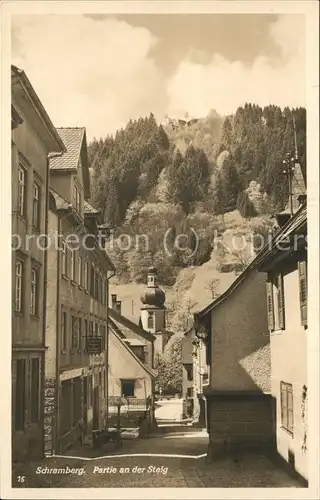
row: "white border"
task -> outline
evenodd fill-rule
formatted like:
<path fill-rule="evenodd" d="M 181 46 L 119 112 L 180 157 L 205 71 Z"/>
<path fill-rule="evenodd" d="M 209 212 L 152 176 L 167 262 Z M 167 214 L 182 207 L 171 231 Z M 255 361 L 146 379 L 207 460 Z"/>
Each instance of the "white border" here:
<path fill-rule="evenodd" d="M 212 2 L 196 1 L 192 2 L 182 1 L 142 1 L 138 2 L 126 1 L 68 1 L 5 1 L 1 3 L 1 173 L 0 181 L 1 189 L 1 233 L 2 239 L 0 264 L 1 268 L 1 293 L 0 291 L 2 356 L 1 363 L 1 393 L 3 402 L 1 416 L 1 498 L 79 498 L 129 498 L 135 499 L 146 498 L 221 498 L 263 498 L 314 499 L 319 497 L 319 306 L 319 203 L 319 67 L 318 63 L 319 55 L 319 5 L 317 0 L 291 1 L 222 1 Z M 88 489 L 45 489 L 11 489 L 11 446 L 9 429 L 11 428 L 11 365 L 10 361 L 11 353 L 11 299 L 11 261 L 10 240 L 11 236 L 10 209 L 11 178 L 10 77 L 10 15 L 15 14 L 36 14 L 125 13 L 265 13 L 273 14 L 288 13 L 301 13 L 306 15 L 307 61 L 306 79 L 307 103 L 307 128 L 308 140 L 307 145 L 308 167 L 308 227 L 309 266 L 309 306 L 308 351 L 309 361 L 308 365 L 310 406 L 309 437 L 310 476 L 309 489 L 284 488 L 248 488 L 234 489 L 208 488 L 198 489 L 172 488 Z"/>

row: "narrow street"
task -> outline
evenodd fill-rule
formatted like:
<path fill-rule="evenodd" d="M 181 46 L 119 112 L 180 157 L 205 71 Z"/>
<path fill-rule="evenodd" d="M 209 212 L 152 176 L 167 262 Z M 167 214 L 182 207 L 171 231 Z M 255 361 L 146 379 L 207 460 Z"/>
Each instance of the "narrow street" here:
<path fill-rule="evenodd" d="M 207 464 L 205 459 L 209 437 L 205 431 L 177 423 L 178 417 L 182 404 L 181 400 L 163 401 L 157 412 L 159 419 L 159 434 L 145 439 L 124 440 L 122 448 L 118 450 L 103 450 L 104 456 L 99 456 L 90 448 L 70 451 L 66 456 L 48 458 L 38 463 L 28 465 L 28 471 L 16 470 L 13 479 L 13 487 L 50 487 L 69 488 L 86 487 L 103 488 L 158 487 L 162 488 L 177 487 L 300 487 L 299 483 L 277 468 L 264 455 L 243 455 L 237 462 L 230 458 L 222 459 L 211 464 Z M 54 473 L 53 469 L 69 467 L 69 473 Z M 18 475 L 25 475 L 24 484 L 17 484 Z M 161 424 L 161 421 L 169 420 L 171 415 L 172 423 L 168 425 Z"/>

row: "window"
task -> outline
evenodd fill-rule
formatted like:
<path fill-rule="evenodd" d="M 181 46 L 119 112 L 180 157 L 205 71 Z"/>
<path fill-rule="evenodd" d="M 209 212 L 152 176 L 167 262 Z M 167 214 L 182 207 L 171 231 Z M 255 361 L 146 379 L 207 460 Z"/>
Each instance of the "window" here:
<path fill-rule="evenodd" d="M 93 390 L 93 379 L 92 375 L 89 375 L 88 378 L 88 406 L 89 408 L 92 407 L 93 399 L 92 388 Z"/>
<path fill-rule="evenodd" d="M 78 281 L 79 285 L 83 286 L 83 265 L 82 258 L 80 255 L 78 258 Z"/>
<path fill-rule="evenodd" d="M 95 268 L 93 263 L 92 263 L 91 267 L 91 271 L 90 288 L 90 293 L 94 298 L 95 282 Z"/>
<path fill-rule="evenodd" d="M 153 329 L 154 327 L 154 313 L 152 312 L 148 312 L 148 329 Z"/>
<path fill-rule="evenodd" d="M 73 190 L 73 204 L 78 213 L 82 212 L 81 211 L 81 195 L 79 190 L 76 185 L 75 187 L 74 185 Z"/>
<path fill-rule="evenodd" d="M 67 241 L 63 240 L 62 245 L 62 274 L 65 276 L 67 276 L 67 253 L 66 242 Z"/>
<path fill-rule="evenodd" d="M 75 250 L 71 249 L 70 252 L 70 259 L 71 273 L 71 277 L 70 275 L 71 280 L 75 281 L 76 275 L 76 255 Z"/>
<path fill-rule="evenodd" d="M 187 380 L 189 381 L 193 381 L 193 365 L 187 365 L 186 368 L 187 376 Z"/>
<path fill-rule="evenodd" d="M 16 376 L 15 399 L 15 410 L 14 414 L 15 422 L 15 430 L 23 430 L 25 423 L 25 383 L 26 359 L 20 359 L 16 361 Z"/>
<path fill-rule="evenodd" d="M 39 358 L 32 358 L 31 363 L 31 422 L 34 423 L 39 421 L 40 408 L 39 407 L 40 401 L 39 403 L 40 389 L 40 365 Z"/>
<path fill-rule="evenodd" d="M 67 347 L 67 313 L 64 311 L 62 311 L 61 314 L 61 349 L 62 351 L 66 351 Z"/>
<path fill-rule="evenodd" d="M 89 328 L 89 336 L 93 336 L 93 321 L 90 321 Z"/>
<path fill-rule="evenodd" d="M 133 380 L 122 380 L 121 383 L 121 392 L 122 396 L 127 397 L 134 397 L 134 391 L 135 381 Z"/>
<path fill-rule="evenodd" d="M 270 332 L 274 331 L 275 327 L 274 313 L 273 296 L 273 284 L 271 280 L 266 281 L 267 293 L 267 304 L 268 324 L 269 330 Z"/>
<path fill-rule="evenodd" d="M 102 341 L 102 348 L 104 351 L 106 344 L 105 344 L 106 342 L 106 326 L 105 324 L 101 324 L 100 327 L 100 333 Z"/>
<path fill-rule="evenodd" d="M 267 288 L 267 307 L 268 319 L 269 331 L 272 332 L 276 330 L 285 329 L 285 307 L 284 286 L 284 282 L 282 273 L 278 273 L 273 279 L 269 278 L 266 284 Z"/>
<path fill-rule="evenodd" d="M 84 286 L 85 290 L 89 291 L 89 266 L 88 262 L 85 262 L 84 265 Z"/>
<path fill-rule="evenodd" d="M 285 310 L 284 295 L 284 291 L 283 276 L 281 272 L 277 277 L 277 301 L 278 313 L 277 317 L 278 323 L 278 328 L 276 329 L 284 329 L 285 327 Z"/>
<path fill-rule="evenodd" d="M 78 318 L 78 345 L 79 349 L 81 349 L 82 335 L 82 318 Z"/>
<path fill-rule="evenodd" d="M 36 315 L 38 311 L 37 312 L 37 307 L 38 287 L 38 270 L 33 268 L 31 271 L 31 283 L 30 294 L 31 292 L 30 299 L 30 314 L 32 315 Z"/>
<path fill-rule="evenodd" d="M 15 309 L 18 313 L 22 311 L 22 297 L 23 277 L 23 263 L 17 259 L 16 263 L 15 294 Z"/>
<path fill-rule="evenodd" d="M 106 277 L 103 277 L 102 294 L 102 302 L 105 306 L 106 304 L 107 287 Z"/>
<path fill-rule="evenodd" d="M 73 315 L 72 316 L 71 320 L 72 324 L 71 326 L 72 330 L 72 348 L 76 348 L 78 347 L 79 333 L 79 322 L 77 317 Z"/>
<path fill-rule="evenodd" d="M 33 204 L 32 219 L 32 223 L 35 228 L 39 229 L 40 225 L 39 223 L 40 209 L 40 189 L 39 185 L 35 182 L 34 181 L 33 188 Z"/>
<path fill-rule="evenodd" d="M 94 277 L 94 298 L 97 299 L 98 299 L 98 294 L 99 282 L 98 284 L 99 277 L 98 270 L 95 270 Z"/>
<path fill-rule="evenodd" d="M 299 263 L 298 261 L 299 283 L 300 308 L 301 321 L 302 325 L 307 326 L 307 295 L 308 297 L 307 288 L 307 265 L 306 261 L 300 261 Z"/>
<path fill-rule="evenodd" d="M 288 431 L 293 434 L 293 428 L 294 424 L 293 419 L 293 389 L 292 384 L 281 382 L 281 423 L 282 427 Z"/>
<path fill-rule="evenodd" d="M 193 387 L 189 387 L 188 389 L 187 387 L 187 397 L 192 397 L 193 395 Z"/>
<path fill-rule="evenodd" d="M 24 216 L 25 216 L 26 212 L 26 171 L 20 164 L 19 169 L 19 175 L 18 196 L 18 211 L 19 215 Z"/>
<path fill-rule="evenodd" d="M 100 397 L 103 397 L 103 376 L 102 372 L 99 372 L 99 385 L 100 393 Z"/>

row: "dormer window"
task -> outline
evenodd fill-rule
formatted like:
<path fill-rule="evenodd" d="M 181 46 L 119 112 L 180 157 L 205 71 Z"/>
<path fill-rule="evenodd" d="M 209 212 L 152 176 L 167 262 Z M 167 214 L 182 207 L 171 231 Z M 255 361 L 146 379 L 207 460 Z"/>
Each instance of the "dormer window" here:
<path fill-rule="evenodd" d="M 81 195 L 79 189 L 74 184 L 73 191 L 73 205 L 75 209 L 76 209 L 78 213 L 81 213 Z"/>

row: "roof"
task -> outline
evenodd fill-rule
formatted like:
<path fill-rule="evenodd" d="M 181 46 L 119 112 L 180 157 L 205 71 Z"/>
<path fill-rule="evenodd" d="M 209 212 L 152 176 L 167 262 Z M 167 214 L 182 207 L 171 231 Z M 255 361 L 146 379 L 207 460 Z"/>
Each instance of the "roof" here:
<path fill-rule="evenodd" d="M 251 262 L 231 285 L 228 289 L 201 311 L 196 312 L 194 315 L 196 321 L 204 317 L 209 312 L 210 312 L 232 294 L 234 290 L 238 288 L 241 283 L 245 280 L 254 269 L 260 270 L 259 267 L 262 262 L 265 258 L 270 253 L 270 249 L 275 249 L 280 240 L 284 240 L 298 228 L 302 226 L 306 221 L 306 206 L 301 206 L 294 216 L 275 234 L 271 241 L 267 242 L 266 244 L 256 256 L 252 262 Z"/>
<path fill-rule="evenodd" d="M 130 345 L 134 347 L 143 346 L 147 345 L 146 344 L 145 342 L 138 340 L 140 339 L 130 338 L 126 338 L 124 341 L 128 343 Z"/>
<path fill-rule="evenodd" d="M 283 256 L 287 256 L 288 253 L 292 253 L 292 250 L 297 250 L 302 247 L 303 243 L 300 239 L 292 242 L 292 236 L 295 234 L 307 234 L 307 209 L 306 205 L 302 205 L 294 215 L 281 228 L 274 237 L 269 244 L 265 246 L 257 256 L 257 264 L 260 270 L 267 270 L 265 264 L 272 261 L 281 250 Z M 286 249 L 281 245 L 286 244 Z"/>
<path fill-rule="evenodd" d="M 85 132 L 85 128 L 83 127 L 78 128 L 74 127 L 72 128 L 58 128 L 56 129 L 61 139 L 66 147 L 66 152 L 60 155 L 50 159 L 50 169 L 54 170 L 71 169 L 77 169 L 79 162 L 82 144 Z"/>
<path fill-rule="evenodd" d="M 15 79 L 19 83 L 24 92 L 28 97 L 30 101 L 36 110 L 38 115 L 44 123 L 51 140 L 50 139 L 51 151 L 54 152 L 61 152 L 66 151 L 65 145 L 60 135 L 57 131 L 52 122 L 42 103 L 34 89 L 25 72 L 21 69 L 11 64 L 11 78 L 13 83 Z"/>
<path fill-rule="evenodd" d="M 132 338 L 132 331 L 139 335 L 146 340 L 151 341 L 155 341 L 155 336 L 153 335 L 136 324 L 129 319 L 123 316 L 113 309 L 109 307 L 109 318 L 111 318 L 115 324 L 117 328 L 121 332 L 123 337 L 128 338 Z"/>
<path fill-rule="evenodd" d="M 85 215 L 96 215 L 100 213 L 100 210 L 98 210 L 93 207 L 85 200 L 84 203 L 84 211 Z"/>
<path fill-rule="evenodd" d="M 112 333 L 125 348 L 140 366 L 148 373 L 153 377 L 156 377 L 157 373 L 156 371 L 150 368 L 141 361 L 127 344 L 124 339 L 119 333 L 117 328 L 114 328 L 114 322 L 109 320 L 109 328 L 111 328 L 112 332 Z"/>

